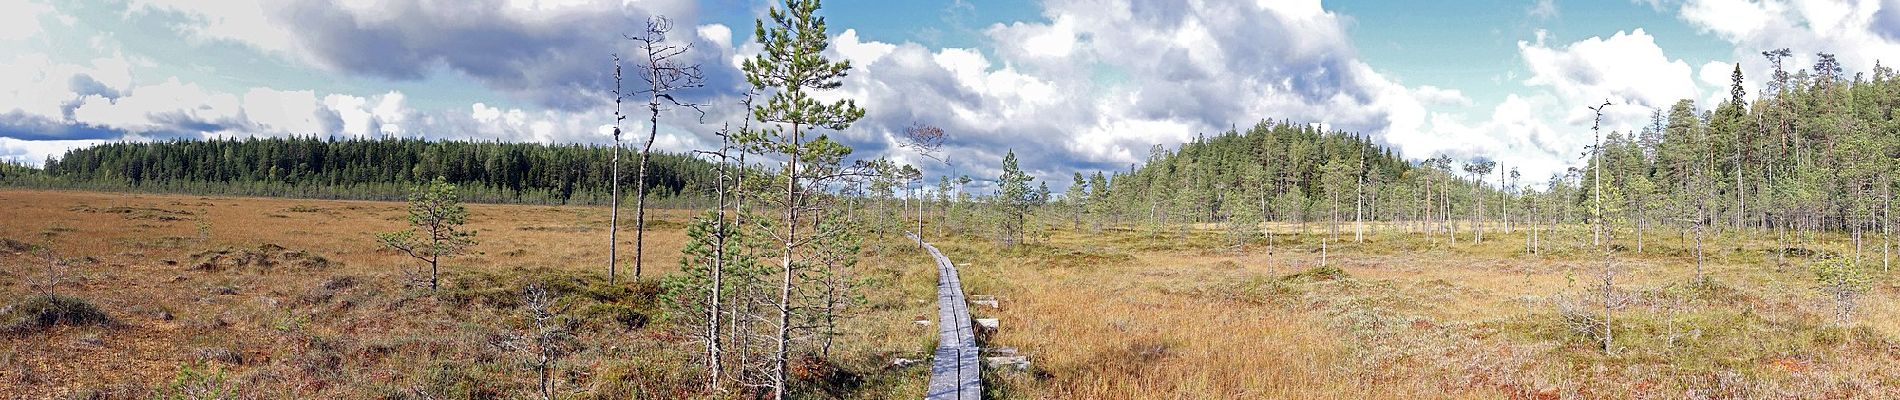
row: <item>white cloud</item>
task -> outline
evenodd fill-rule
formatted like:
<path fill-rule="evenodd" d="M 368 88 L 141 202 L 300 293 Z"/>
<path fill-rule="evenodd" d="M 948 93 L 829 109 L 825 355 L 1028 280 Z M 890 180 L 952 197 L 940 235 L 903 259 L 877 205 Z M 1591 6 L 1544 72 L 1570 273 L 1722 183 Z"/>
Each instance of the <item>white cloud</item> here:
<path fill-rule="evenodd" d="M 997 24 L 990 27 L 986 34 L 1000 43 L 1015 43 L 1019 46 L 1000 46 L 999 50 L 1008 52 L 1007 56 L 1031 62 L 1064 59 L 1073 54 L 1081 44 L 1078 37 L 1074 19 L 1066 16 L 1056 15 L 1050 24 L 1017 22 L 1006 25 Z"/>
<path fill-rule="evenodd" d="M 722 49 L 729 49 L 733 46 L 732 39 L 733 33 L 730 28 L 722 24 L 708 24 L 697 27 L 697 32 L 702 40 L 712 43 Z"/>
<path fill-rule="evenodd" d="M 305 135 L 322 134 L 323 130 L 319 116 L 320 105 L 313 91 L 279 91 L 268 88 L 255 88 L 248 91 L 243 98 L 244 116 L 250 121 L 257 125 L 259 129 Z"/>
<path fill-rule="evenodd" d="M 406 132 L 402 125 L 412 112 L 403 106 L 405 94 L 393 91 L 374 97 L 364 97 L 342 94 L 332 94 L 325 97 L 323 103 L 342 123 L 335 131 L 325 133 L 352 137 L 365 138 L 383 135 L 404 136 Z"/>
<path fill-rule="evenodd" d="M 300 52 L 293 29 L 271 20 L 271 16 L 282 10 L 283 2 L 272 1 L 224 0 L 132 0 L 125 10 L 128 14 L 140 12 L 166 12 L 183 14 L 194 20 L 177 27 L 195 39 L 229 41 L 249 44 L 273 54 L 296 56 Z"/>
<path fill-rule="evenodd" d="M 1890 0 L 1686 0 L 1679 9 L 1680 18 L 1703 31 L 1712 33 L 1735 46 L 1734 56 L 1741 61 L 1748 76 L 1767 76 L 1771 68 L 1760 55 L 1761 51 L 1789 47 L 1796 55 L 1787 65 L 1790 70 L 1807 67 L 1815 61 L 1814 53 L 1836 53 L 1842 65 L 1851 72 L 1871 70 L 1875 62 L 1900 60 L 1900 14 L 1900 3 Z"/>
<path fill-rule="evenodd" d="M 1682 99 L 1696 99 L 1700 92 L 1687 62 L 1668 58 L 1650 35 L 1641 29 L 1630 32 L 1618 32 L 1609 38 L 1593 37 L 1559 47 L 1548 46 L 1541 36 L 1536 43 L 1519 41 L 1518 48 L 1532 75 L 1523 82 L 1528 86 L 1548 88 L 1560 101 L 1574 106 L 1564 120 L 1568 125 L 1586 124 L 1595 115 L 1580 105 L 1595 105 L 1607 100 L 1613 103 L 1610 126 L 1625 131 L 1636 124 L 1652 110 L 1665 108 Z"/>
<path fill-rule="evenodd" d="M 56 63 L 44 54 L 20 54 L 12 60 L 0 63 L 0 114 L 16 112 L 38 117 L 56 119 L 63 118 L 64 109 L 83 96 L 96 93 L 75 93 L 75 90 L 92 91 L 123 92 L 131 87 L 131 65 L 124 57 L 117 55 L 92 60 L 88 65 L 80 65 Z"/>
<path fill-rule="evenodd" d="M 168 129 L 183 125 L 188 129 L 202 133 L 215 133 L 224 131 L 227 126 L 236 122 L 241 110 L 241 101 L 233 94 L 209 92 L 194 83 L 183 83 L 174 77 L 158 84 L 135 88 L 123 97 L 115 100 L 92 96 L 86 97 L 81 105 L 73 111 L 73 121 L 83 124 L 111 127 L 135 132 Z"/>
<path fill-rule="evenodd" d="M 1556 5 L 1554 0 L 1534 0 L 1532 5 L 1528 11 L 1530 17 L 1542 20 L 1546 20 L 1554 18 L 1558 16 L 1560 12 Z"/>
<path fill-rule="evenodd" d="M 951 133 L 950 150 L 957 162 L 956 170 L 932 165 L 933 173 L 965 173 L 979 178 L 994 177 L 997 161 L 1008 148 L 1027 155 L 1024 167 L 1043 178 L 1064 178 L 1074 169 L 1119 169 L 1145 159 L 1152 144 L 1172 145 L 1265 119 L 1311 122 L 1378 137 L 1416 158 L 1439 152 L 1486 156 L 1536 145 L 1503 126 L 1475 132 L 1431 124 L 1428 107 L 1467 107 L 1474 103 L 1459 90 L 1431 86 L 1407 87 L 1358 60 L 1341 17 L 1326 11 L 1315 1 L 1252 2 L 1183 0 L 1178 4 L 1120 1 L 1059 0 L 1045 3 L 1047 21 L 999 24 L 988 27 L 983 50 L 954 48 L 931 49 L 912 43 L 877 43 L 846 30 L 833 39 L 833 53 L 853 61 L 855 69 L 839 92 L 822 95 L 826 98 L 850 97 L 869 107 L 868 117 L 848 131 L 834 134 L 859 148 L 859 156 L 914 160 L 919 158 L 896 146 L 895 134 L 914 121 L 938 125 Z M 756 43 L 746 43 L 734 57 L 758 52 Z"/>
<path fill-rule="evenodd" d="M 57 156 L 62 155 L 68 150 L 100 144 L 106 141 L 98 139 L 78 140 L 23 140 L 6 137 L 0 137 L 0 160 L 37 166 L 41 166 L 49 156 Z"/>
<path fill-rule="evenodd" d="M 35 1 L 25 0 L 0 0 L 0 10 L 7 10 L 0 13 L 0 41 L 20 40 L 37 36 L 43 31 L 39 21 L 42 15 L 55 12 L 52 7 Z"/>
<path fill-rule="evenodd" d="M 842 89 L 820 98 L 856 98 L 871 114 L 851 130 L 829 133 L 859 148 L 861 156 L 919 160 L 896 146 L 895 134 L 914 121 L 935 124 L 951 132 L 957 172 L 990 177 L 1004 148 L 1030 154 L 1024 165 L 1047 179 L 1074 169 L 1117 169 L 1144 159 L 1152 144 L 1174 144 L 1266 119 L 1309 122 L 1374 136 L 1414 159 L 1432 155 L 1489 156 L 1534 176 L 1564 168 L 1588 140 L 1589 111 L 1584 106 L 1612 100 L 1608 129 L 1625 130 L 1644 122 L 1649 111 L 1684 98 L 1725 98 L 1729 63 L 1691 64 L 1669 56 L 1643 29 L 1555 44 L 1543 33 L 1517 46 L 1528 74 L 1500 73 L 1499 84 L 1522 83 L 1520 95 L 1475 100 L 1460 88 L 1408 85 L 1361 61 L 1345 28 L 1350 22 L 1312 0 L 1052 0 L 1042 3 L 1044 20 L 990 25 L 969 49 L 870 41 L 855 30 L 835 30 L 830 55 L 855 64 Z M 567 143 L 604 143 L 610 114 L 599 103 L 604 55 L 627 45 L 611 31 L 636 28 L 648 14 L 668 14 L 680 22 L 675 40 L 695 40 L 693 60 L 706 62 L 711 86 L 701 93 L 715 124 L 699 125 L 688 112 L 665 115 L 656 147 L 677 151 L 705 145 L 719 121 L 736 121 L 737 61 L 760 50 L 748 33 L 718 24 L 695 24 L 699 5 L 688 1 L 560 0 L 448 3 L 419 0 L 297 0 L 255 3 L 133 0 L 126 14 L 183 14 L 182 31 L 197 40 L 236 42 L 327 68 L 341 78 L 417 79 L 447 72 L 531 102 L 528 106 L 494 106 L 496 99 L 467 99 L 448 110 L 411 110 L 409 93 L 332 93 L 259 87 L 227 93 L 160 75 L 134 74 L 152 69 L 116 56 L 67 66 L 38 55 L 0 56 L 0 112 L 144 135 L 276 135 L 310 133 L 359 137 L 390 135 Z M 1655 7 L 1680 5 L 1683 20 L 1734 44 L 1749 76 L 1762 76 L 1758 50 L 1790 46 L 1798 52 L 1837 51 L 1853 70 L 1900 54 L 1889 38 L 1900 37 L 1899 12 L 1875 0 L 1634 0 Z M 1533 16 L 1556 15 L 1555 1 L 1522 1 Z M 1499 102 L 1465 116 L 1463 109 Z"/>
<path fill-rule="evenodd" d="M 856 66 L 867 66 L 872 65 L 879 59 L 892 52 L 896 46 L 879 42 L 864 42 L 859 40 L 856 30 L 848 29 L 832 40 L 833 49 Z"/>
<path fill-rule="evenodd" d="M 1428 85 L 1424 85 L 1416 88 L 1412 96 L 1427 105 L 1436 107 L 1451 106 L 1469 106 L 1473 104 L 1473 101 L 1464 95 L 1461 90 L 1453 89 L 1449 89 Z"/>

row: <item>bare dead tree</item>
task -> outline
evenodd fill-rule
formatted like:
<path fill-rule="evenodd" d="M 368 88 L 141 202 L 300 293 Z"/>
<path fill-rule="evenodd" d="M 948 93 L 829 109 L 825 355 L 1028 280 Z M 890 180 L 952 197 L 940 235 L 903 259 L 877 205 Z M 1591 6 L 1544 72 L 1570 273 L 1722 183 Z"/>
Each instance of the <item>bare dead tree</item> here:
<path fill-rule="evenodd" d="M 639 158 L 636 188 L 636 198 L 635 279 L 640 278 L 643 268 L 644 204 L 648 190 L 647 183 L 649 157 L 657 135 L 658 122 L 661 112 L 675 107 L 696 110 L 703 119 L 704 113 L 699 104 L 680 101 L 672 94 L 679 91 L 704 86 L 704 76 L 699 64 L 687 64 L 681 61 L 692 48 L 691 42 L 682 43 L 668 42 L 667 35 L 673 28 L 672 22 L 664 16 L 656 16 L 648 21 L 645 31 L 640 36 L 625 36 L 630 40 L 637 41 L 645 56 L 641 67 L 641 76 L 649 86 L 635 94 L 648 95 L 649 123 L 649 134 L 644 141 Z"/>
<path fill-rule="evenodd" d="M 1594 144 L 1592 148 L 1592 161 L 1595 165 L 1594 180 L 1594 188 L 1593 192 L 1595 205 L 1595 213 L 1593 217 L 1598 223 L 1598 231 L 1593 238 L 1593 245 L 1599 246 L 1603 245 L 1603 237 L 1606 233 L 1602 220 L 1604 216 L 1602 208 L 1601 183 L 1601 177 L 1603 172 L 1602 163 L 1602 144 L 1600 132 L 1600 125 L 1603 113 L 1611 104 L 1607 99 L 1602 105 L 1588 108 L 1596 113 L 1592 128 Z"/>
<path fill-rule="evenodd" d="M 614 143 L 611 161 L 609 252 L 609 284 L 613 284 L 617 275 L 617 260 L 618 204 L 620 199 L 619 190 L 620 178 L 618 166 L 622 149 L 621 143 L 622 137 L 622 124 L 626 118 L 621 107 L 623 101 L 622 84 L 623 78 L 620 57 L 613 54 L 614 66 L 613 78 L 615 83 L 613 91 L 615 106 L 615 116 L 612 134 Z"/>
<path fill-rule="evenodd" d="M 1595 160 L 1597 165 L 1594 175 L 1596 189 L 1594 194 L 1596 211 L 1594 218 L 1597 226 L 1596 243 L 1602 253 L 1603 263 L 1599 276 L 1600 284 L 1600 299 L 1603 316 L 1601 336 L 1603 351 L 1607 354 L 1613 352 L 1613 312 L 1627 303 L 1627 299 L 1619 294 L 1616 287 L 1617 269 L 1615 265 L 1613 248 L 1609 243 L 1607 222 L 1607 216 L 1602 212 L 1601 177 L 1604 172 L 1602 168 L 1602 146 L 1600 133 L 1600 123 L 1603 111 L 1612 104 L 1607 99 L 1602 105 L 1590 108 L 1596 114 L 1592 130 L 1598 141 L 1593 149 L 1596 155 Z"/>
<path fill-rule="evenodd" d="M 938 127 L 924 124 L 920 122 L 915 122 L 910 126 L 904 129 L 903 143 L 899 146 L 917 151 L 924 156 L 943 163 L 949 162 L 939 154 L 947 138 L 945 131 Z"/>
<path fill-rule="evenodd" d="M 920 122 L 915 122 L 904 130 L 903 142 L 900 146 L 914 150 L 925 157 L 939 162 L 949 166 L 948 160 L 940 154 L 947 136 L 944 130 L 938 127 L 924 124 Z M 917 223 L 915 232 L 918 246 L 922 248 L 924 242 L 923 233 L 924 204 L 920 200 L 917 205 L 916 216 Z M 923 177 L 920 173 L 913 177 L 915 181 L 920 182 Z M 906 182 L 907 196 L 911 183 Z"/>
<path fill-rule="evenodd" d="M 539 285 L 531 285 L 523 290 L 522 295 L 526 323 L 522 332 L 509 334 L 498 346 L 525 354 L 524 365 L 537 373 L 537 385 L 542 399 L 549 400 L 556 398 L 558 386 L 556 371 L 562 358 L 576 350 L 580 344 L 571 331 L 571 321 L 561 316 L 571 304 L 557 306 L 555 297 Z"/>
<path fill-rule="evenodd" d="M 46 268 L 46 272 L 45 281 L 39 286 L 43 294 L 51 294 L 62 280 L 62 276 L 66 266 L 64 261 L 58 258 L 50 244 L 48 245 L 38 246 L 41 254 L 45 260 Z"/>

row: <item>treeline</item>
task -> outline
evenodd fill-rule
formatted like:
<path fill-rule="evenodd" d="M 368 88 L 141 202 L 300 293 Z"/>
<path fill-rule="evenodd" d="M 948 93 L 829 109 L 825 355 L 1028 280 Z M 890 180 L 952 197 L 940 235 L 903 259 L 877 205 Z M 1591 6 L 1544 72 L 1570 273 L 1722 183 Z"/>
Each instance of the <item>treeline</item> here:
<path fill-rule="evenodd" d="M 1231 131 L 1195 140 L 1173 151 L 1156 146 L 1145 164 L 1109 176 L 1076 174 L 1068 192 L 1045 213 L 1057 214 L 1074 226 L 1137 223 L 1158 231 L 1167 228 L 1184 229 L 1193 224 L 1223 224 L 1238 245 L 1255 236 L 1260 223 L 1271 221 L 1301 223 L 1325 221 L 1328 234 L 1340 235 L 1342 222 L 1356 222 L 1355 237 L 1362 237 L 1364 220 L 1410 221 L 1418 231 L 1456 233 L 1457 223 L 1481 216 L 1484 198 L 1496 199 L 1492 206 L 1507 200 L 1501 191 L 1476 182 L 1515 179 L 1515 172 L 1507 173 L 1490 160 L 1478 159 L 1457 165 L 1446 156 L 1414 164 L 1363 136 L 1296 123 L 1263 121 L 1244 131 Z"/>
<path fill-rule="evenodd" d="M 1225 224 L 1241 239 L 1262 221 L 1328 222 L 1329 233 L 1339 236 L 1342 221 L 1395 221 L 1381 226 L 1457 235 L 1464 230 L 1480 241 L 1487 226 L 1509 229 L 1603 220 L 1633 235 L 1639 250 L 1648 230 L 1660 226 L 1701 233 L 1725 230 L 1775 231 L 1786 242 L 1824 231 L 1849 234 L 1860 251 L 1864 238 L 1878 233 L 1882 252 L 1890 253 L 1892 210 L 1900 169 L 1900 123 L 1893 114 L 1900 105 L 1900 82 L 1891 68 L 1878 65 L 1870 72 L 1847 74 L 1832 55 L 1822 53 L 1813 67 L 1791 71 L 1780 67 L 1791 53 L 1785 49 L 1764 53 L 1776 67 L 1754 102 L 1747 101 L 1748 87 L 1739 68 L 1733 71 L 1729 98 L 1707 109 L 1687 98 L 1656 114 L 1640 132 L 1600 132 L 1599 145 L 1587 149 L 1585 165 L 1526 184 L 1517 171 L 1481 157 L 1461 161 L 1444 156 L 1409 162 L 1359 136 L 1285 122 L 1263 122 L 1248 129 L 1198 139 L 1173 151 L 1157 146 L 1145 164 L 1113 175 L 1075 173 L 1071 189 L 1059 198 L 1043 195 L 1037 214 L 1079 226 L 1124 223 L 1181 229 L 1203 223 Z"/>
<path fill-rule="evenodd" d="M 49 160 L 37 171 L 15 166 L 0 168 L 0 181 L 16 186 L 178 192 L 189 193 L 387 200 L 400 199 L 416 186 L 440 176 L 463 188 L 465 199 L 484 202 L 563 204 L 603 204 L 609 202 L 612 148 L 595 145 L 381 139 L 250 138 L 109 143 L 70 151 Z M 688 203 L 708 196 L 715 178 L 712 163 L 685 155 L 654 153 L 647 181 L 653 199 L 673 199 Z M 634 179 L 623 174 L 622 181 Z"/>
<path fill-rule="evenodd" d="M 1210 138 L 1202 137 L 1173 152 L 1156 145 L 1143 166 L 1113 175 L 1104 194 L 1100 187 L 1090 196 L 1107 201 L 1097 209 L 1113 220 L 1144 219 L 1160 222 L 1221 222 L 1237 218 L 1301 221 L 1314 216 L 1331 215 L 1342 201 L 1350 211 L 1362 188 L 1361 182 L 1394 182 L 1413 168 L 1402 159 L 1362 137 L 1340 132 L 1325 132 L 1312 126 L 1281 122 L 1262 122 L 1243 132 L 1233 130 Z"/>
<path fill-rule="evenodd" d="M 1632 134 L 1611 133 L 1604 142 L 1602 163 L 1585 168 L 1577 202 L 1593 196 L 1595 175 L 1600 171 L 1607 218 L 1626 221 L 1640 231 L 1653 223 L 1692 229 L 1761 229 L 1779 232 L 1784 239 L 1794 239 L 1793 233 L 1828 231 L 1848 233 L 1858 248 L 1868 232 L 1891 233 L 1891 211 L 1896 185 L 1894 174 L 1900 167 L 1900 124 L 1893 115 L 1900 102 L 1900 84 L 1891 68 L 1878 65 L 1869 73 L 1847 74 L 1831 54 L 1822 53 L 1812 68 L 1789 72 L 1780 66 L 1790 54 L 1786 49 L 1764 53 L 1776 67 L 1755 103 L 1747 103 L 1745 80 L 1739 68 L 1732 72 L 1729 98 L 1709 110 L 1688 99 L 1676 103 L 1666 112 L 1657 112 L 1648 127 Z"/>

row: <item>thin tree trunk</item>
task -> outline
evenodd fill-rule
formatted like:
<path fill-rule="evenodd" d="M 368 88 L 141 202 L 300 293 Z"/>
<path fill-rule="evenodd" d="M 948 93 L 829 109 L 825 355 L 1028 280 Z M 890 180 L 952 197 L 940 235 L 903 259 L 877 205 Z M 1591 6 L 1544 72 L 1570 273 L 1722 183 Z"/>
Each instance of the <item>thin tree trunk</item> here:
<path fill-rule="evenodd" d="M 1696 244 L 1696 276 L 1698 282 L 1706 281 L 1706 277 L 1704 273 L 1704 266 L 1705 260 L 1703 244 L 1704 226 L 1702 215 L 1705 210 L 1699 209 L 1697 214 L 1695 242 Z"/>
<path fill-rule="evenodd" d="M 721 360 L 722 355 L 720 326 L 721 304 L 723 292 L 723 268 L 728 235 L 726 217 L 726 191 L 725 182 L 728 178 L 725 155 L 728 149 L 725 136 L 722 135 L 722 144 L 716 192 L 716 210 L 714 259 L 710 273 L 712 282 L 709 297 L 707 332 L 707 359 L 709 375 L 708 387 L 716 392 L 720 387 L 722 369 Z"/>
<path fill-rule="evenodd" d="M 1646 229 L 1648 222 L 1647 216 L 1645 212 L 1641 210 L 1642 206 L 1638 206 L 1638 217 L 1637 232 L 1638 245 L 1636 250 L 1639 254 L 1643 252 L 1646 246 Z"/>
<path fill-rule="evenodd" d="M 645 202 L 648 189 L 647 185 L 648 165 L 651 149 L 657 136 L 657 117 L 659 112 L 658 103 L 659 99 L 656 95 L 650 104 L 651 115 L 650 122 L 650 131 L 642 149 L 639 160 L 636 189 L 636 230 L 635 279 L 640 279 L 643 269 L 643 252 Z"/>
<path fill-rule="evenodd" d="M 1360 178 L 1357 183 L 1356 187 L 1355 226 L 1355 242 L 1363 242 L 1364 228 L 1364 179 Z"/>
<path fill-rule="evenodd" d="M 791 293 L 794 279 L 793 260 L 796 243 L 798 207 L 797 172 L 799 156 L 799 125 L 793 122 L 790 152 L 787 163 L 787 201 L 785 215 L 785 220 L 788 232 L 782 247 L 781 265 L 782 279 L 780 290 L 778 308 L 778 322 L 773 365 L 773 399 L 778 400 L 785 400 L 788 376 L 787 366 L 789 359 L 789 349 L 791 337 Z"/>
<path fill-rule="evenodd" d="M 1481 183 L 1483 178 L 1474 174 L 1474 183 L 1473 192 L 1475 200 L 1474 212 L 1473 217 L 1474 243 L 1481 243 L 1484 232 L 1484 226 L 1486 219 L 1484 205 L 1483 201 L 1485 197 L 1482 191 Z"/>
<path fill-rule="evenodd" d="M 621 113 L 622 96 L 620 95 L 621 69 L 618 56 L 616 54 L 614 78 L 616 83 L 615 90 L 615 106 L 614 145 L 611 158 L 611 174 L 609 248 L 609 272 L 608 281 L 610 285 L 616 284 L 617 270 L 617 239 L 618 205 L 620 198 L 618 188 L 621 181 L 618 166 L 622 150 L 621 143 L 621 121 L 625 118 Z"/>

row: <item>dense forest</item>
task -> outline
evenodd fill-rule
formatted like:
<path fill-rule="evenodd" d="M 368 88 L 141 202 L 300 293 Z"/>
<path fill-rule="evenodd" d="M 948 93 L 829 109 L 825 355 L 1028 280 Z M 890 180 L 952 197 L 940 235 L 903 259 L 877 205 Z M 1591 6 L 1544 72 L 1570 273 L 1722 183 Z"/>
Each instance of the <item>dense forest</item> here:
<path fill-rule="evenodd" d="M 376 139 L 248 138 L 236 139 L 109 143 L 70 151 L 57 158 L 48 159 L 40 171 L 13 165 L 0 168 L 0 179 L 17 186 L 156 191 L 192 193 L 388 200 L 400 199 L 419 184 L 440 176 L 461 187 L 467 199 L 484 202 L 560 204 L 603 204 L 608 202 L 612 148 L 592 145 Z M 685 201 L 704 197 L 713 183 L 712 164 L 689 156 L 655 152 L 651 158 L 648 184 L 653 190 L 650 197 Z M 622 174 L 624 185 L 631 186 L 631 174 Z"/>
<path fill-rule="evenodd" d="M 1362 192 L 1367 183 L 1395 182 L 1416 169 L 1391 151 L 1375 145 L 1366 138 L 1341 132 L 1324 132 L 1312 126 L 1285 122 L 1262 122 L 1244 132 L 1230 131 L 1211 138 L 1200 138 L 1173 152 L 1158 146 L 1152 150 L 1148 162 L 1139 168 L 1112 176 L 1113 190 L 1092 192 L 1091 196 L 1105 199 L 1111 204 L 1101 209 L 1112 218 L 1148 217 L 1163 222 L 1223 222 L 1231 219 L 1299 221 L 1315 217 L 1336 217 L 1343 204 L 1345 211 L 1355 211 L 1355 204 L 1378 194 Z"/>

